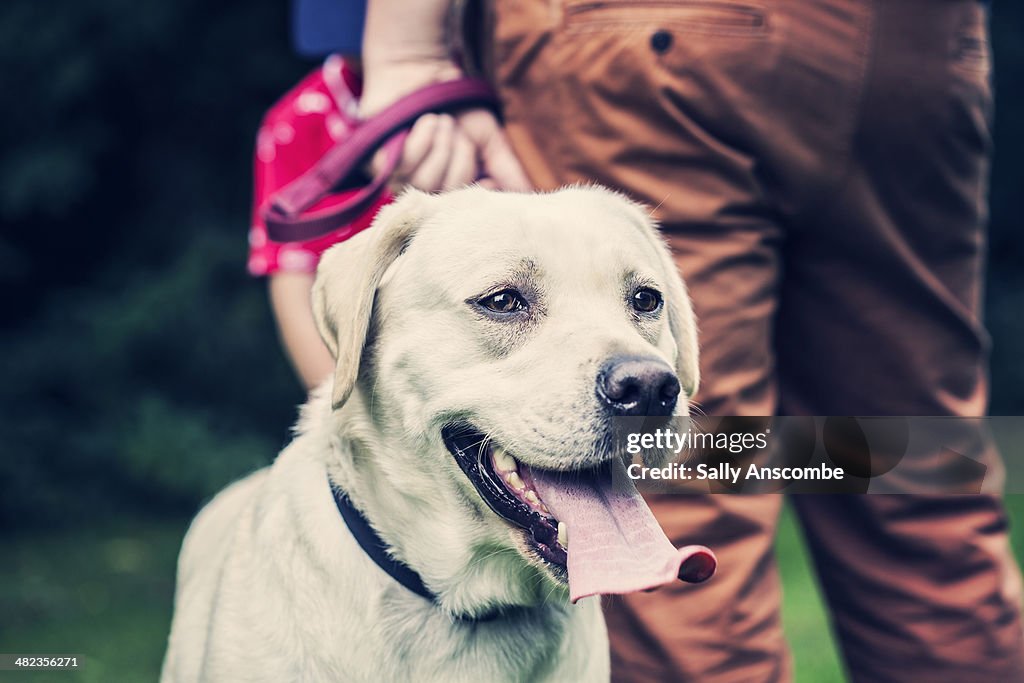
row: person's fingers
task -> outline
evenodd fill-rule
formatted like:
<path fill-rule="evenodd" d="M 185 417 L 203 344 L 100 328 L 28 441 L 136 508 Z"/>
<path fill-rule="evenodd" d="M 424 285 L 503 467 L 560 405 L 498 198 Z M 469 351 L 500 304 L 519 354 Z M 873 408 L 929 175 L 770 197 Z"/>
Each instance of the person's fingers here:
<path fill-rule="evenodd" d="M 425 191 L 432 192 L 441 190 L 452 155 L 455 132 L 455 122 L 451 116 L 441 114 L 438 118 L 436 130 L 428 152 L 416 168 L 411 171 L 408 180 L 408 184 Z"/>
<path fill-rule="evenodd" d="M 525 191 L 533 188 L 494 115 L 489 110 L 477 109 L 462 113 L 456 119 L 446 114 L 427 114 L 418 118 L 406 139 L 401 158 L 389 182 L 389 187 L 395 192 L 408 185 L 427 191 L 450 190 L 477 181 L 483 186 L 498 189 Z M 378 173 L 382 165 L 382 158 L 379 152 L 374 158 L 371 171 Z"/>
<path fill-rule="evenodd" d="M 418 118 L 405 140 L 399 161 L 388 182 L 389 188 L 394 191 L 405 185 L 414 170 L 418 167 L 429 151 L 433 141 L 439 118 L 434 114 L 427 114 Z M 380 173 L 385 163 L 386 152 L 382 147 L 374 154 L 368 167 L 369 174 L 375 176 Z"/>
<path fill-rule="evenodd" d="M 533 188 L 519 161 L 508 142 L 496 118 L 489 110 L 476 109 L 461 114 L 459 118 L 459 127 L 477 148 L 480 158 L 483 176 L 494 180 L 497 186 L 502 189 L 520 191 L 527 191 Z"/>
<path fill-rule="evenodd" d="M 441 124 L 440 117 L 435 114 L 425 114 L 417 119 L 410 131 L 404 143 L 400 160 L 394 172 L 393 179 L 398 182 L 406 182 L 413 174 L 432 150 L 437 132 Z"/>
<path fill-rule="evenodd" d="M 478 175 L 477 150 L 471 140 L 456 127 L 452 149 L 452 155 L 441 188 L 447 191 L 465 186 L 475 181 Z"/>
<path fill-rule="evenodd" d="M 483 150 L 483 167 L 487 176 L 493 179 L 501 189 L 513 191 L 529 191 L 533 189 L 532 184 L 502 131 L 498 129 Z"/>

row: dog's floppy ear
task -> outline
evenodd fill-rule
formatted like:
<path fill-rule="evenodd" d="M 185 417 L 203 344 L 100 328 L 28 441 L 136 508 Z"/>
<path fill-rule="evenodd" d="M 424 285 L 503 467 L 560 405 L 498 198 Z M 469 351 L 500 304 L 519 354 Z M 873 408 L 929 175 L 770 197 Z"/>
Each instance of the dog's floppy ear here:
<path fill-rule="evenodd" d="M 350 396 L 358 374 L 359 364 L 370 323 L 377 287 L 388 268 L 404 249 L 423 220 L 432 197 L 424 193 L 409 189 L 392 204 L 382 208 L 370 228 L 326 251 L 320 260 L 312 294 L 313 313 L 320 334 L 336 362 L 332 396 L 333 409 L 339 409 Z"/>
<path fill-rule="evenodd" d="M 699 385 L 699 350 L 696 324 L 690 297 L 669 249 L 660 235 L 654 235 L 666 277 L 668 291 L 665 293 L 670 329 L 677 344 L 676 371 L 683 389 L 690 398 L 695 394 Z"/>

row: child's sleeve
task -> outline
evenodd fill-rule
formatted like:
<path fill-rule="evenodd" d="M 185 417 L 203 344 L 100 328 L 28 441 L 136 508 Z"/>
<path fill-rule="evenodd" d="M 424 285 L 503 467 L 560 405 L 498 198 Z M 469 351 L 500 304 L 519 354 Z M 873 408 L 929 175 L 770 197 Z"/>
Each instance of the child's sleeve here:
<path fill-rule="evenodd" d="M 352 223 L 328 234 L 308 241 L 280 243 L 269 239 L 262 215 L 264 206 L 274 193 L 310 168 L 330 148 L 350 134 L 356 123 L 357 98 L 360 90 L 358 77 L 339 56 L 332 56 L 319 68 L 310 74 L 276 103 L 265 115 L 257 134 L 254 164 L 254 187 L 251 224 L 249 238 L 248 271 L 256 277 L 281 272 L 313 272 L 323 251 L 368 227 L 380 206 L 392 199 L 387 193 L 365 214 Z M 328 208 L 356 190 L 326 199 L 311 208 L 312 212 Z"/>

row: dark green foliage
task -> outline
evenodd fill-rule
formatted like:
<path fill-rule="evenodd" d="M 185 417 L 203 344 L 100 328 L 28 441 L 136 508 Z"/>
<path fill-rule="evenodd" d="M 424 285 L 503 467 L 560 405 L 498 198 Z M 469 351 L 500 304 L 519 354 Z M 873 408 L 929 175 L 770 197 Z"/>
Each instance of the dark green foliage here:
<path fill-rule="evenodd" d="M 244 273 L 252 143 L 261 112 L 310 67 L 289 54 L 286 2 L 232 2 L 95 0 L 91 2 L 11 2 L 0 5 L 0 88 L 7 93 L 0 130 L 0 285 L 7 293 L 0 349 L 5 369 L 0 392 L 0 525 L 24 527 L 134 511 L 189 512 L 232 478 L 270 461 L 285 441 L 301 392 L 281 354 L 266 303 L 265 285 Z"/>
<path fill-rule="evenodd" d="M 993 414 L 1016 415 L 1024 414 L 1024 310 L 1024 207 L 1021 200 L 1024 187 L 1024 8 L 1018 3 L 994 0 L 991 26 L 995 58 L 995 86 L 996 94 L 995 149 L 990 200 L 990 251 L 987 296 L 987 323 L 993 338 L 992 371 L 992 410 Z"/>

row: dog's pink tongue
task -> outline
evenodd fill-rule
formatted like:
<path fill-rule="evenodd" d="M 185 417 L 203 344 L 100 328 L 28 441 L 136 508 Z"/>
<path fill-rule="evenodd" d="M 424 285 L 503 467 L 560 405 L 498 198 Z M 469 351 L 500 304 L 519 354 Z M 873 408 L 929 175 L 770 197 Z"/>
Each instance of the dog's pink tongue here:
<path fill-rule="evenodd" d="M 597 594 L 620 594 L 657 588 L 678 578 L 690 582 L 701 582 L 711 577 L 715 570 L 717 562 L 712 552 L 703 546 L 688 546 L 677 550 L 671 543 L 625 472 L 625 465 L 618 459 L 614 459 L 615 476 L 608 472 L 595 476 L 569 478 L 563 473 L 530 469 L 533 483 L 541 498 L 557 519 L 566 524 L 568 535 L 567 565 L 571 600 L 575 602 L 581 598 Z"/>

